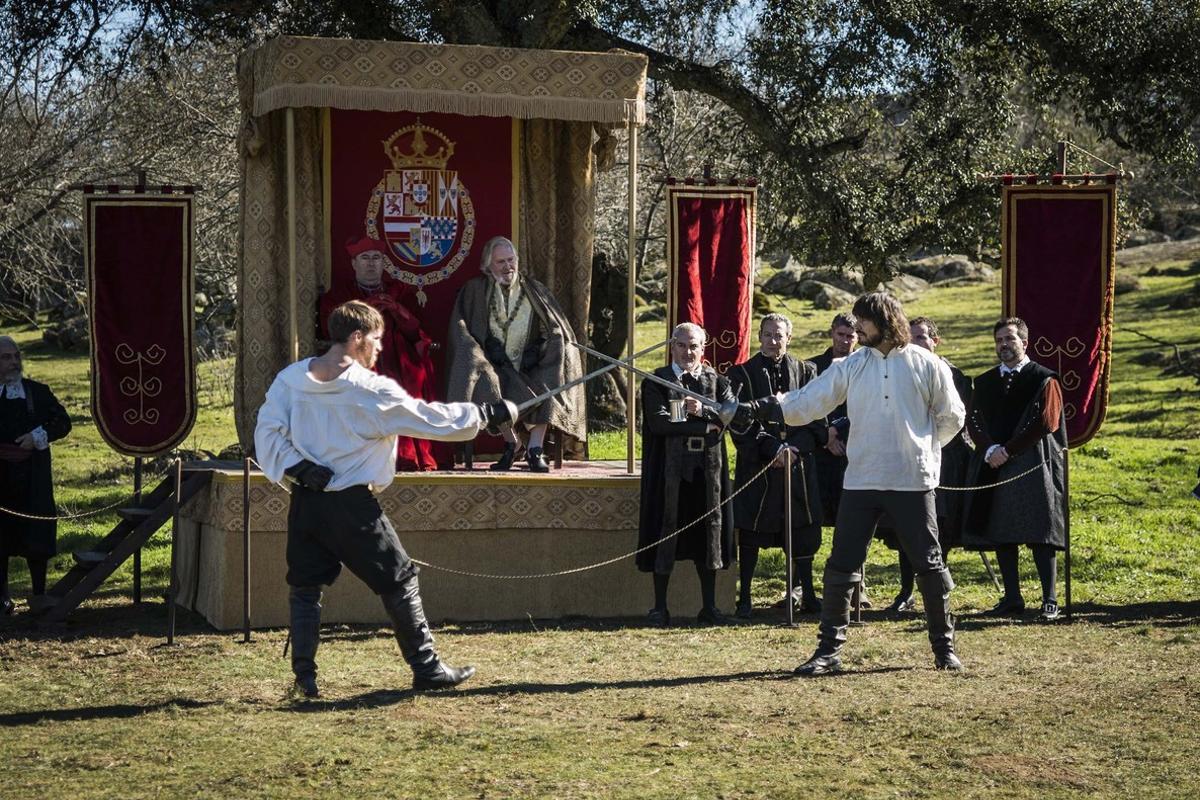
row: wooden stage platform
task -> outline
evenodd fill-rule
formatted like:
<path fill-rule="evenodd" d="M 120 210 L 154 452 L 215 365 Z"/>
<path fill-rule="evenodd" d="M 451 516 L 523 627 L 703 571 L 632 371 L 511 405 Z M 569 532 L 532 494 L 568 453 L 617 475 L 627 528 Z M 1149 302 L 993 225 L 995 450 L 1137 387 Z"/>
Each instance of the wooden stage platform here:
<path fill-rule="evenodd" d="M 568 462 L 548 474 L 534 475 L 518 467 L 507 473 L 493 473 L 480 464 L 473 470 L 401 474 L 379 498 L 410 556 L 419 561 L 466 572 L 500 575 L 553 573 L 611 559 L 636 549 L 640 476 L 627 474 L 625 462 Z M 561 618 L 565 616 L 643 617 L 653 602 L 650 574 L 638 572 L 631 557 L 606 566 L 568 575 L 530 579 L 481 578 L 422 567 L 420 579 L 427 614 L 433 622 Z M 243 619 L 243 476 L 240 469 L 214 469 L 210 488 L 183 508 L 178 554 L 179 604 L 202 615 L 219 630 L 239 629 Z M 285 554 L 288 495 L 257 471 L 250 477 L 251 537 L 251 625 L 258 628 L 286 626 L 288 617 Z M 324 598 L 323 622 L 380 623 L 387 621 L 378 599 L 356 578 L 345 570 Z M 669 601 L 673 614 L 684 621 L 700 610 L 699 588 L 692 564 L 683 562 L 673 576 Z M 717 598 L 722 610 L 731 612 L 737 569 L 718 571 Z"/>

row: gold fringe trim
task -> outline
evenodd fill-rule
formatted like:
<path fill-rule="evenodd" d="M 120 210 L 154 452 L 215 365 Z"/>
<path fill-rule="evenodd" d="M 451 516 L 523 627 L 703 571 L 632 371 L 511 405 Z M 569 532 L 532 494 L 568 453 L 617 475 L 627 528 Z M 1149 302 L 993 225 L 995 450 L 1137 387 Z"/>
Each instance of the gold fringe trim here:
<path fill-rule="evenodd" d="M 645 100 L 556 97 L 534 97 L 510 95 L 479 94 L 445 91 L 324 86 L 309 84 L 291 84 L 271 87 L 254 95 L 253 116 L 259 116 L 287 107 L 328 107 L 349 110 L 428 113 L 452 113 L 467 116 L 509 116 L 521 119 L 551 119 L 615 124 L 646 123 Z"/>

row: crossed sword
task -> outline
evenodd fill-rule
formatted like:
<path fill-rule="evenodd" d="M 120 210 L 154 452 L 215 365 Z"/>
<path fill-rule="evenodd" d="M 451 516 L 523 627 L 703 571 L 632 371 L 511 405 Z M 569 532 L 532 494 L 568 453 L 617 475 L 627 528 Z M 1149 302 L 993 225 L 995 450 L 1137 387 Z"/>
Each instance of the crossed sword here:
<path fill-rule="evenodd" d="M 634 366 L 636 359 L 662 347 L 671 340 L 665 340 L 642 350 L 625 359 L 617 359 L 577 342 L 572 342 L 576 347 L 588 354 L 607 363 L 607 365 L 525 401 L 515 407 L 516 413 L 512 415 L 514 422 L 523 413 L 558 395 L 567 390 L 619 367 L 623 367 L 633 373 L 685 396 L 691 397 L 699 401 L 701 405 L 715 412 L 724 426 L 728 426 L 736 414 L 738 404 L 736 400 L 718 401 Z"/>

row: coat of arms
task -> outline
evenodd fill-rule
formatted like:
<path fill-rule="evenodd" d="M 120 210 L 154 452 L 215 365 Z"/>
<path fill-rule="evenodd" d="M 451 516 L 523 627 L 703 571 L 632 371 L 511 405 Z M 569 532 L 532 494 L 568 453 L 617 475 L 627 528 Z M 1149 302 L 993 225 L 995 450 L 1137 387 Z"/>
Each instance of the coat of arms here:
<path fill-rule="evenodd" d="M 399 280 L 417 287 L 417 299 L 423 305 L 426 300 L 424 287 L 450 277 L 469 253 L 475 234 L 475 215 L 469 192 L 459 179 L 457 171 L 446 168 L 456 147 L 442 132 L 422 124 L 418 118 L 416 122 L 398 130 L 381 143 L 393 166 L 372 190 L 365 221 L 367 236 L 386 241 L 389 259 L 388 272 Z"/>

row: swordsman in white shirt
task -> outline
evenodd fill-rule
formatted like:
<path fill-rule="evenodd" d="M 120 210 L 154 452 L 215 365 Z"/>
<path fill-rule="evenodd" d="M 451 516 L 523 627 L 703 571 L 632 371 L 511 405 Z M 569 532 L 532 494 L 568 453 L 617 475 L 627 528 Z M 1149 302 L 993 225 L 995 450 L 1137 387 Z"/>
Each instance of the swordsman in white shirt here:
<path fill-rule="evenodd" d="M 322 586 L 333 584 L 343 564 L 379 595 L 394 628 L 401 652 L 414 673 L 414 690 L 454 687 L 471 676 L 475 669 L 449 667 L 438 658 L 419 594 L 416 565 L 410 560 L 375 496 L 393 481 L 398 436 L 448 441 L 468 441 L 484 430 L 494 433 L 517 417 L 515 408 L 505 401 L 488 404 L 424 402 L 409 395 L 392 379 L 370 371 L 382 348 L 384 320 L 375 308 L 358 300 L 339 305 L 329 316 L 328 327 L 333 344 L 325 355 L 296 362 L 278 373 L 260 409 L 255 434 L 256 457 L 270 481 L 291 483 L 287 552 L 292 658 L 296 690 L 308 697 L 318 696 L 315 655 L 318 647 Z"/>
<path fill-rule="evenodd" d="M 861 578 L 861 568 L 878 521 L 886 513 L 892 520 L 901 546 L 912 563 L 925 608 L 930 639 L 937 669 L 962 669 L 953 647 L 954 626 L 948 595 L 954 585 L 939 546 L 934 490 L 939 482 L 941 450 L 961 429 L 966 415 L 947 364 L 927 350 L 911 345 L 909 325 L 899 301 L 882 291 L 859 296 L 853 308 L 862 347 L 798 390 L 748 403 L 740 412 L 761 419 L 781 418 L 789 425 L 801 425 L 822 417 L 844 402 L 854 424 L 845 448 L 848 460 L 831 551 L 824 572 L 824 591 L 817 651 L 795 673 L 811 677 L 837 671 L 849 623 L 851 594 Z"/>

